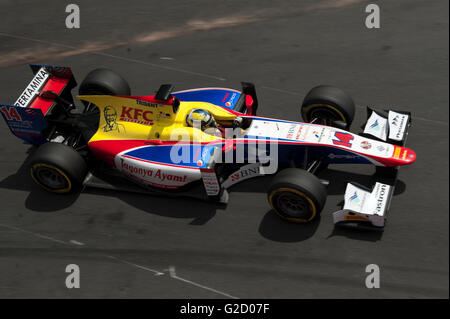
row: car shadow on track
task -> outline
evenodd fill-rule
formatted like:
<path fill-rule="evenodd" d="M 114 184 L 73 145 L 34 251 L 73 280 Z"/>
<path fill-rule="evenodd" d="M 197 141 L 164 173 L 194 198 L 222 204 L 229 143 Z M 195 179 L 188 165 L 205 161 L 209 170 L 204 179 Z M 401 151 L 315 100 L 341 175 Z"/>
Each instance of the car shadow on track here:
<path fill-rule="evenodd" d="M 338 227 L 334 227 L 332 233 L 326 238 L 329 239 L 333 237 L 340 236 L 346 237 L 350 239 L 355 239 L 357 240 L 374 242 L 381 240 L 383 234 L 383 230 L 377 230 L 365 229 Z"/>
<path fill-rule="evenodd" d="M 191 198 L 176 198 L 162 196 L 141 194 L 111 190 L 91 188 L 87 188 L 82 192 L 96 195 L 117 198 L 133 207 L 144 212 L 174 218 L 192 218 L 191 225 L 203 225 L 215 216 L 217 210 L 224 206 L 223 205 Z M 0 181 L 0 188 L 14 189 L 30 192 L 24 204 L 26 208 L 37 212 L 51 212 L 60 210 L 70 207 L 78 198 L 80 194 L 56 195 L 45 191 L 35 185 L 28 173 L 28 157 L 17 172 Z M 269 239 L 282 242 L 290 242 L 301 241 L 309 238 L 315 233 L 320 222 L 320 218 L 306 225 L 290 223 L 281 219 L 272 211 L 268 211 L 262 219 L 259 229 L 260 234 Z M 329 180 L 330 184 L 327 189 L 329 195 L 344 194 L 346 185 L 350 181 L 369 187 L 373 186 L 375 182 L 375 176 L 329 169 L 320 174 L 320 178 Z M 231 192 L 253 192 L 262 193 L 266 192 L 272 176 L 264 176 L 245 181 L 232 187 Z M 337 229 L 329 236 L 344 236 L 364 240 L 378 240 L 379 233 L 369 234 L 359 231 L 335 228 Z M 394 196 L 403 193 L 406 188 L 402 181 L 397 180 Z M 32 152 L 34 148 L 30 148 L 28 154 Z M 337 205 L 342 207 L 343 202 Z"/>
<path fill-rule="evenodd" d="M 273 241 L 284 242 L 298 242 L 303 241 L 313 236 L 317 229 L 320 223 L 320 216 L 314 220 L 310 223 L 306 224 L 301 224 L 289 222 L 284 220 L 277 216 L 277 215 L 273 210 L 269 210 L 264 216 L 260 224 L 259 229 L 260 234 L 264 237 L 268 239 Z"/>
<path fill-rule="evenodd" d="M 99 196 L 114 197 L 137 209 L 146 213 L 173 218 L 177 218 L 192 219 L 189 225 L 201 225 L 205 224 L 215 216 L 217 208 L 221 207 L 221 205 L 215 203 L 202 201 L 198 199 L 192 198 L 179 197 L 174 199 L 173 197 L 160 196 L 153 194 L 139 194 L 128 192 L 124 192 L 113 190 L 91 188 L 87 188 L 84 193 L 94 194 Z"/>
<path fill-rule="evenodd" d="M 48 192 L 42 189 L 33 182 L 30 176 L 28 163 L 26 160 L 16 173 L 9 176 L 0 182 L 0 188 L 12 189 L 30 192 L 25 202 L 25 207 L 28 209 L 39 212 L 51 212 L 63 209 L 71 206 L 76 201 L 80 194 L 78 193 L 62 195 L 56 195 Z"/>
<path fill-rule="evenodd" d="M 191 198 L 176 198 L 143 194 L 139 194 L 114 190 L 90 188 L 84 188 L 83 193 L 91 194 L 106 197 L 114 197 L 144 212 L 168 217 L 194 219 L 189 223 L 192 225 L 202 225 L 208 222 L 216 213 L 216 209 L 222 207 L 222 205 Z M 79 197 L 81 193 L 67 194 L 55 194 L 47 192 L 34 183 L 29 173 L 28 159 L 26 159 L 17 172 L 0 181 L 0 188 L 19 190 L 24 191 L 29 193 L 24 204 L 26 208 L 36 212 L 52 212 L 64 209 L 70 207 Z"/>

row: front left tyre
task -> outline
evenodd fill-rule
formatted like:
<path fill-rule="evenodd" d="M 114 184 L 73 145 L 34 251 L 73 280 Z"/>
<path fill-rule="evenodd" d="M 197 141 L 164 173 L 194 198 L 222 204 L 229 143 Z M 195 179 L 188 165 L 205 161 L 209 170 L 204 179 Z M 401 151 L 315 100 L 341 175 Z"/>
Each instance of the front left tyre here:
<path fill-rule="evenodd" d="M 87 164 L 83 157 L 71 147 L 63 144 L 50 142 L 42 145 L 31 155 L 30 162 L 30 173 L 33 180 L 44 189 L 50 192 L 63 194 L 76 192 L 81 190 L 84 179 L 87 173 Z"/>
<path fill-rule="evenodd" d="M 304 98 L 301 108 L 301 113 L 304 121 L 309 123 L 316 120 L 320 121 L 315 124 L 322 124 L 348 130 L 353 122 L 355 111 L 355 105 L 353 99 L 347 93 L 340 89 L 332 86 L 324 85 L 313 87 Z"/>

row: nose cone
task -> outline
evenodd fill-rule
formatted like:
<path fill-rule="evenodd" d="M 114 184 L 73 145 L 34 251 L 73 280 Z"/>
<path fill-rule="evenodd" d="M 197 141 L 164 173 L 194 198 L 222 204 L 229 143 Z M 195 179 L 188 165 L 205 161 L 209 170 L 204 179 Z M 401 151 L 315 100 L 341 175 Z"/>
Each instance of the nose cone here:
<path fill-rule="evenodd" d="M 394 158 L 393 156 L 394 162 L 397 164 L 394 166 L 400 166 L 412 164 L 416 159 L 416 154 L 413 150 L 406 148 L 402 147 L 398 147 L 394 153 Z"/>

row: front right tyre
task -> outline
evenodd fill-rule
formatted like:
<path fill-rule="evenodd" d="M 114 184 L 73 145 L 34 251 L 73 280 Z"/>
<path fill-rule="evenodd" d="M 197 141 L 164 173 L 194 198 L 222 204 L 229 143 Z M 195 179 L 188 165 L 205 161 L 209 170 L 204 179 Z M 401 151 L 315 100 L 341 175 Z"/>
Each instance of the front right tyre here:
<path fill-rule="evenodd" d="M 324 206 L 326 200 L 327 192 L 325 187 L 317 177 L 309 172 L 298 168 L 288 168 L 281 171 L 275 175 L 269 187 L 268 194 L 268 201 L 273 209 L 281 218 L 291 222 L 300 223 L 308 223 L 315 219 L 320 213 Z"/>

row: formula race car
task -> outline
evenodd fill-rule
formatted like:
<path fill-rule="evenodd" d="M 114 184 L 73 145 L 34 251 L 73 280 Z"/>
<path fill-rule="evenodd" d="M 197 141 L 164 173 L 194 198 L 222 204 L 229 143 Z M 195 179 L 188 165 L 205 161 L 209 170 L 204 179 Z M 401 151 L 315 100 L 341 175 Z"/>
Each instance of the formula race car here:
<path fill-rule="evenodd" d="M 327 197 L 326 182 L 316 176 L 330 164 L 339 163 L 374 164 L 377 168 L 377 182 L 371 190 L 354 183 L 347 184 L 343 209 L 333 214 L 335 224 L 360 223 L 383 228 L 397 176 L 398 167 L 414 163 L 417 154 L 404 146 L 411 122 L 410 113 L 401 111 L 368 109 L 367 121 L 359 135 L 348 132 L 355 113 L 354 101 L 340 89 L 324 85 L 313 88 L 305 97 L 300 109 L 304 122 L 281 120 L 257 116 L 258 102 L 254 85 L 243 82 L 241 91 L 224 88 L 203 88 L 174 92 L 171 84 L 161 85 L 155 95 L 132 96 L 127 82 L 119 75 L 108 69 L 96 69 L 89 73 L 79 86 L 79 102 L 76 106 L 71 92 L 77 85 L 70 68 L 40 65 L 30 65 L 35 76 L 13 105 L 0 104 L 0 111 L 13 134 L 26 142 L 38 146 L 29 159 L 31 177 L 35 182 L 47 191 L 58 193 L 79 192 L 85 185 L 176 196 L 189 196 L 226 203 L 230 186 L 247 179 L 267 174 L 274 174 L 268 193 L 268 200 L 274 211 L 288 221 L 303 223 L 312 221 L 323 209 Z"/>

